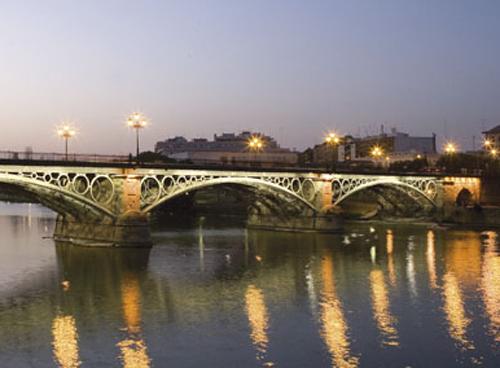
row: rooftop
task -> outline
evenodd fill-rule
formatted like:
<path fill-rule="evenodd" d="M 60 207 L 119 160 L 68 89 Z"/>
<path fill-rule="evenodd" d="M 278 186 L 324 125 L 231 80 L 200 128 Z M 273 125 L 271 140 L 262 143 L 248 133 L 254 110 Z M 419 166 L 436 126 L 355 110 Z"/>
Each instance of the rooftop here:
<path fill-rule="evenodd" d="M 484 131 L 483 134 L 500 134 L 500 125 L 497 125 L 497 126 L 487 131 Z"/>

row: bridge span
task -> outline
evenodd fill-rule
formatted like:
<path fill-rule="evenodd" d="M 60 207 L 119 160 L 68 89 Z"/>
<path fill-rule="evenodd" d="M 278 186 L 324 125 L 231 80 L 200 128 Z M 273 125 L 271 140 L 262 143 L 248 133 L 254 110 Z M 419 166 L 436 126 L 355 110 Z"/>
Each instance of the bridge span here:
<path fill-rule="evenodd" d="M 344 201 L 355 194 L 376 188 L 383 203 L 385 191 L 394 190 L 404 194 L 405 201 L 411 201 L 431 209 L 437 215 L 455 206 L 458 195 L 466 191 L 473 202 L 480 202 L 480 178 L 471 176 L 453 177 L 438 175 L 371 173 L 356 174 L 300 169 L 261 169 L 212 167 L 143 165 L 139 166 L 121 163 L 49 162 L 25 161 L 2 161 L 0 165 L 0 200 L 8 193 L 11 198 L 36 201 L 59 213 L 55 234 L 56 239 L 89 245 L 146 246 L 151 244 L 149 228 L 149 214 L 157 208 L 178 197 L 188 193 L 218 186 L 245 191 L 252 195 L 253 202 L 249 211 L 248 223 L 252 226 L 277 230 L 316 231 L 334 231 L 339 229 L 339 209 Z"/>

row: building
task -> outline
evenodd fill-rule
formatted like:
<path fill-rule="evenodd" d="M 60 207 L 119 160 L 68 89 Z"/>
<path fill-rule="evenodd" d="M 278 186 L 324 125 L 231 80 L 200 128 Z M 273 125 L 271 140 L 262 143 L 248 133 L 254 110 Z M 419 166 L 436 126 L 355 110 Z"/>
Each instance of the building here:
<path fill-rule="evenodd" d="M 484 148 L 488 150 L 494 149 L 498 151 L 500 151 L 500 125 L 497 126 L 489 130 L 482 133 L 484 136 Z"/>
<path fill-rule="evenodd" d="M 286 148 L 281 148 L 274 138 L 258 133 L 248 131 L 244 131 L 239 134 L 231 133 L 224 133 L 220 135 L 215 134 L 213 140 L 209 140 L 204 138 L 197 138 L 190 140 L 183 137 L 175 137 L 156 143 L 155 147 L 155 151 L 173 159 L 180 160 L 186 160 L 198 164 L 216 164 L 250 166 L 292 166 L 297 164 L 298 160 L 298 154 Z M 249 150 L 249 141 L 254 137 L 258 137 L 264 147 L 257 152 Z"/>
<path fill-rule="evenodd" d="M 371 161 L 377 163 L 384 162 L 385 165 L 395 161 L 410 160 L 421 157 L 437 157 L 436 142 L 436 135 L 434 134 L 430 137 L 414 137 L 402 132 L 392 129 L 390 133 L 385 133 L 382 127 L 380 134 L 375 136 L 359 137 L 346 136 L 341 139 L 341 143 L 337 145 L 328 145 L 326 142 L 315 146 L 302 154 L 302 161 L 307 164 L 312 165 L 328 165 L 334 162 L 354 162 Z M 373 158 L 373 151 L 374 147 L 378 147 L 379 156 Z"/>
<path fill-rule="evenodd" d="M 399 132 L 395 129 L 391 129 L 391 133 L 387 134 L 381 128 L 381 134 L 375 136 L 371 136 L 355 139 L 356 151 L 355 158 L 363 158 L 370 157 L 372 154 L 373 147 L 380 147 L 384 155 L 389 156 L 403 156 L 409 154 L 414 156 L 421 155 L 431 155 L 436 154 L 437 150 L 436 145 L 436 135 L 434 134 L 430 137 L 415 137 L 411 136 L 407 133 Z"/>
<path fill-rule="evenodd" d="M 239 134 L 229 133 L 224 133 L 220 135 L 215 134 L 213 141 L 203 138 L 195 138 L 191 140 L 179 136 L 155 143 L 155 151 L 169 157 L 172 154 L 186 152 L 205 152 L 209 151 L 228 152 L 242 152 L 246 151 L 248 142 L 251 137 L 257 136 L 263 141 L 266 152 L 281 151 L 283 150 L 272 137 L 258 133 L 254 133 L 247 131 L 245 131 Z"/>

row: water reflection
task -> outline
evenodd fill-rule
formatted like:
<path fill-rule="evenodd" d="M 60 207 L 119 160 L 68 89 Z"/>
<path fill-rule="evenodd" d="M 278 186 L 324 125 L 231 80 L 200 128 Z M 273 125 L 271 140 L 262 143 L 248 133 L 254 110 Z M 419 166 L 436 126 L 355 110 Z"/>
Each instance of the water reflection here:
<path fill-rule="evenodd" d="M 471 320 L 467 318 L 464 306 L 462 293 L 458 283 L 457 277 L 451 272 L 447 272 L 443 277 L 443 285 L 444 309 L 448 323 L 448 330 L 451 337 L 458 343 L 460 347 L 469 349 L 473 347 L 472 343 L 468 340 L 466 335 L 468 326 Z"/>
<path fill-rule="evenodd" d="M 249 285 L 246 291 L 245 296 L 246 313 L 247 315 L 251 331 L 250 336 L 253 343 L 257 351 L 256 357 L 258 361 L 262 362 L 267 366 L 272 366 L 272 362 L 265 362 L 269 340 L 267 332 L 269 325 L 269 315 L 266 307 L 262 290 L 253 285 Z"/>
<path fill-rule="evenodd" d="M 124 318 L 127 330 L 127 338 L 117 344 L 121 351 L 121 359 L 125 368 L 145 368 L 149 367 L 151 361 L 148 355 L 145 342 L 140 335 L 141 330 L 140 288 L 136 275 L 129 273 L 123 278 L 121 287 L 122 297 L 122 305 Z"/>
<path fill-rule="evenodd" d="M 497 240 L 497 234 L 493 232 L 487 232 L 486 235 L 485 245 L 486 245 L 485 253 L 483 257 L 483 262 L 481 282 L 481 289 L 483 296 L 484 303 L 487 314 L 489 318 L 489 332 L 493 337 L 496 343 L 500 345 L 500 256 L 497 249 L 498 245 Z"/>
<path fill-rule="evenodd" d="M 60 368 L 75 368 L 80 366 L 81 362 L 79 358 L 78 335 L 75 319 L 71 316 L 67 315 L 67 316 L 60 315 L 55 317 L 52 324 L 53 346 L 53 352 L 55 360 Z"/>
<path fill-rule="evenodd" d="M 322 337 L 331 355 L 333 365 L 340 367 L 358 367 L 358 357 L 351 356 L 350 343 L 348 337 L 348 327 L 343 312 L 341 303 L 336 294 L 333 262 L 331 254 L 326 254 L 324 258 L 321 262 L 321 269 L 323 288 L 321 298 L 321 310 L 320 315 L 322 326 Z"/>
<path fill-rule="evenodd" d="M 382 336 L 383 336 L 383 344 L 391 346 L 399 346 L 398 337 L 398 333 L 396 327 L 395 328 L 396 321 L 395 317 L 391 315 L 390 308 L 389 297 L 384 278 L 384 276 L 381 270 L 372 270 L 370 273 L 370 278 L 372 302 L 372 306 L 375 320 Z"/>
<path fill-rule="evenodd" d="M 388 257 L 388 265 L 389 279 L 392 286 L 396 286 L 396 273 L 395 269 L 393 251 L 394 253 L 394 235 L 392 230 L 388 229 L 386 233 L 386 249 Z"/>
<path fill-rule="evenodd" d="M 436 260 L 435 251 L 435 233 L 430 229 L 427 233 L 427 245 L 426 254 L 427 266 L 429 278 L 429 284 L 430 288 L 435 289 L 437 288 Z"/>
<path fill-rule="evenodd" d="M 374 225 L 376 233 L 384 235 L 377 240 L 366 225 L 349 225 L 349 242 L 344 235 L 319 234 L 287 234 L 205 226 L 201 230 L 198 223 L 188 231 L 166 230 L 159 235 L 149 257 L 149 250 L 95 249 L 57 245 L 55 251 L 51 240 L 40 240 L 45 234 L 43 222 L 34 217 L 31 228 L 18 220 L 0 216 L 2 243 L 0 250 L 0 367 L 64 367 L 233 366 L 251 367 L 276 364 L 285 367 L 428 366 L 451 367 L 478 364 L 488 367 L 498 367 L 500 319 L 500 268 L 498 234 L 486 232 L 429 229 L 410 225 Z M 373 245 L 377 250 L 375 264 L 370 260 L 369 251 Z M 418 294 L 412 292 L 412 284 L 418 287 Z"/>
<path fill-rule="evenodd" d="M 56 252 L 62 280 L 71 283 L 71 289 L 70 293 L 82 296 L 81 300 L 76 300 L 68 296 L 61 299 L 62 309 L 92 310 L 95 314 L 104 308 L 117 311 L 121 310 L 125 324 L 126 337 L 116 345 L 120 348 L 120 359 L 124 367 L 129 368 L 135 367 L 142 368 L 149 367 L 151 360 L 148 355 L 145 341 L 141 335 L 141 291 L 140 280 L 148 263 L 150 250 L 144 249 L 103 249 L 77 247 L 67 244 L 61 243 L 56 245 Z M 96 295 L 105 295 L 105 305 L 96 299 Z M 115 301 L 121 301 L 121 308 L 117 305 Z"/>

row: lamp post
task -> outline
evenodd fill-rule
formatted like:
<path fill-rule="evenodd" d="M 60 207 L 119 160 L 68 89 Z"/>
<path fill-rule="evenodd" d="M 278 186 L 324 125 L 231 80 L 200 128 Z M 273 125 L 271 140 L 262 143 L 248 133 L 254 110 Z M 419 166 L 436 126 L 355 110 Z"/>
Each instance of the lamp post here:
<path fill-rule="evenodd" d="M 255 162 L 257 162 L 257 153 L 262 151 L 264 148 L 264 143 L 262 138 L 258 136 L 252 136 L 248 139 L 247 143 L 247 147 L 250 151 L 254 153 Z"/>
<path fill-rule="evenodd" d="M 383 148 L 377 145 L 371 148 L 370 154 L 375 161 L 376 162 L 384 155 L 384 151 Z"/>
<path fill-rule="evenodd" d="M 148 121 L 147 119 L 142 113 L 138 112 L 134 112 L 128 117 L 127 122 L 128 127 L 136 130 L 136 158 L 137 160 L 140 152 L 139 131 L 141 129 L 147 126 L 148 125 Z"/>
<path fill-rule="evenodd" d="M 76 135 L 76 130 L 68 124 L 66 124 L 66 123 L 61 126 L 57 128 L 57 135 L 65 141 L 65 159 L 67 162 L 68 158 L 68 140 Z"/>
<path fill-rule="evenodd" d="M 337 145 L 341 142 L 341 138 L 334 132 L 331 132 L 326 135 L 325 140 L 325 144 L 326 142 L 327 146 L 331 147 L 331 164 L 333 170 L 334 164 L 334 150 Z"/>
<path fill-rule="evenodd" d="M 456 144 L 452 142 L 449 142 L 445 144 L 444 149 L 445 153 L 449 155 L 455 154 L 457 152 L 457 148 Z"/>

